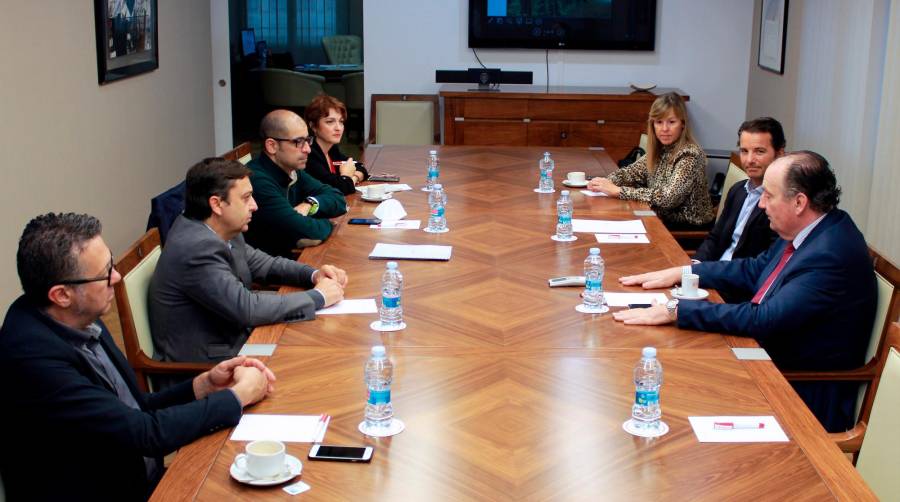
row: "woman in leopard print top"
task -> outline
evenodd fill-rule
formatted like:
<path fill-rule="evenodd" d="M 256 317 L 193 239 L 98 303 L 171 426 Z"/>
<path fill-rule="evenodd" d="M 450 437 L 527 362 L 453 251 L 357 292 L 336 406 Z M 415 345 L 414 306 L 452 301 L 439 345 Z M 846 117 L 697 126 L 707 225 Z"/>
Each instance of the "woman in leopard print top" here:
<path fill-rule="evenodd" d="M 668 227 L 707 227 L 713 221 L 715 214 L 709 195 L 706 174 L 706 156 L 694 139 L 687 122 L 686 110 L 682 99 L 674 92 L 657 97 L 650 109 L 647 134 L 650 139 L 647 153 L 632 164 L 613 173 L 607 178 L 593 178 L 587 187 L 592 190 L 623 199 L 647 202 Z"/>

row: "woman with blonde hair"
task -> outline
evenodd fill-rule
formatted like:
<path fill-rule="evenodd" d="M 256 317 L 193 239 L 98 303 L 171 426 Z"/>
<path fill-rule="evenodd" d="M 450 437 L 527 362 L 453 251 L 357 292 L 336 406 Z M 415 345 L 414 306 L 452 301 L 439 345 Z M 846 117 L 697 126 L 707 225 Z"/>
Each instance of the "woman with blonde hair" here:
<path fill-rule="evenodd" d="M 684 102 L 677 93 L 668 93 L 658 97 L 651 106 L 647 123 L 648 147 L 647 153 L 629 166 L 618 170 L 606 178 L 594 178 L 589 182 L 588 189 L 622 199 L 647 202 L 669 228 L 698 228 L 709 227 L 715 216 L 709 195 L 706 174 L 706 156 L 694 138 L 688 123 Z"/>

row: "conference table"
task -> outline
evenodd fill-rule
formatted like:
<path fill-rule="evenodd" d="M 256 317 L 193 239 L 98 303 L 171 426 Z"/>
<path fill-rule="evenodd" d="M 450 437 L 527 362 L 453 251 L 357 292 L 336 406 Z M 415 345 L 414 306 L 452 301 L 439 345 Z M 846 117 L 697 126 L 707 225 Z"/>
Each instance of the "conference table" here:
<path fill-rule="evenodd" d="M 452 245 L 450 261 L 399 261 L 404 278 L 403 301 L 405 330 L 381 333 L 368 327 L 378 314 L 320 316 L 313 321 L 256 328 L 249 343 L 278 345 L 272 356 L 265 359 L 278 376 L 276 392 L 245 413 L 332 415 L 324 443 L 375 446 L 371 464 L 308 461 L 309 443 L 287 443 L 288 453 L 303 460 L 302 480 L 313 488 L 297 497 L 319 500 L 618 500 L 625 499 L 682 500 L 877 500 L 851 464 L 833 443 L 771 361 L 737 360 L 731 347 L 758 347 L 752 339 L 678 329 L 673 326 L 625 326 L 606 314 L 578 314 L 580 288 L 548 288 L 548 277 L 580 274 L 588 249 L 599 245 L 592 234 L 579 233 L 575 242 L 554 242 L 557 194 L 537 194 L 539 148 L 440 146 L 441 180 L 447 193 L 448 234 L 430 234 L 421 230 L 377 229 L 346 223 L 350 217 L 370 217 L 376 205 L 350 195 L 348 215 L 337 219 L 334 235 L 321 246 L 304 250 L 300 260 L 315 266 L 331 263 L 348 271 L 347 299 L 378 298 L 385 261 L 367 258 L 376 243 Z M 247 443 L 228 440 L 229 430 L 200 439 L 179 452 L 153 496 L 153 500 L 269 500 L 293 498 L 278 487 L 250 487 L 231 480 L 228 468 Z M 639 292 L 617 283 L 623 275 L 690 263 L 657 217 L 634 215 L 649 208 L 643 203 L 587 196 L 572 188 L 575 219 L 641 219 L 651 244 L 599 244 L 606 264 L 604 290 Z M 404 420 L 407 429 L 392 438 L 369 438 L 358 431 L 366 397 L 362 370 L 372 345 L 384 344 L 395 366 L 392 393 L 395 417 Z M 634 397 L 632 370 L 644 346 L 656 346 L 665 373 L 660 402 L 669 433 L 654 439 L 635 437 L 622 430 Z M 428 146 L 372 146 L 364 154 L 370 173 L 395 173 L 414 190 L 393 193 L 411 218 L 427 224 L 427 194 L 422 190 Z M 688 421 L 688 416 L 773 415 L 791 441 L 762 443 L 699 443 Z M 552 148 L 557 184 L 568 171 L 585 171 L 589 176 L 604 175 L 617 168 L 604 150 L 582 148 Z"/>

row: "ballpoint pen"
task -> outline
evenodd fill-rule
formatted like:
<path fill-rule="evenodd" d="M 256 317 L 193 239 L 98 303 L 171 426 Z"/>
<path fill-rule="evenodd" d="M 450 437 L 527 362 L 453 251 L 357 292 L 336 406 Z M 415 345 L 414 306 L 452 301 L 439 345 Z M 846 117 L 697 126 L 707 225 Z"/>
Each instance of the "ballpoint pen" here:
<path fill-rule="evenodd" d="M 729 422 L 714 422 L 714 429 L 721 430 L 751 429 L 761 429 L 765 428 L 765 423 L 761 422 L 747 421 L 733 421 Z"/>
<path fill-rule="evenodd" d="M 324 413 L 320 415 L 320 417 L 315 432 L 313 436 L 313 442 L 319 442 L 319 437 L 322 432 L 324 427 L 327 426 L 328 421 L 330 420 L 330 416 Z"/>

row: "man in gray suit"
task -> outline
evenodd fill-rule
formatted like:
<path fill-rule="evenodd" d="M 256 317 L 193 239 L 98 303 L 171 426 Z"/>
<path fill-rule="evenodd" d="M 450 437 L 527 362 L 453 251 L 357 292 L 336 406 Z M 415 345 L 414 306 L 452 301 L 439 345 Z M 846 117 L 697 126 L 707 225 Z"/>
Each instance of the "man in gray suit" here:
<path fill-rule="evenodd" d="M 284 258 L 273 257 L 246 244 L 242 236 L 257 208 L 249 179 L 250 170 L 238 162 L 211 157 L 192 167 L 186 175 L 185 211 L 172 226 L 150 285 L 149 296 L 149 313 L 156 352 L 163 361 L 215 362 L 236 355 L 255 326 L 274 323 L 313 319 L 316 310 L 342 300 L 347 277 L 343 270 L 327 264 L 318 269 Z M 250 289 L 252 281 L 315 288 L 305 291 L 281 295 L 256 292 Z"/>

